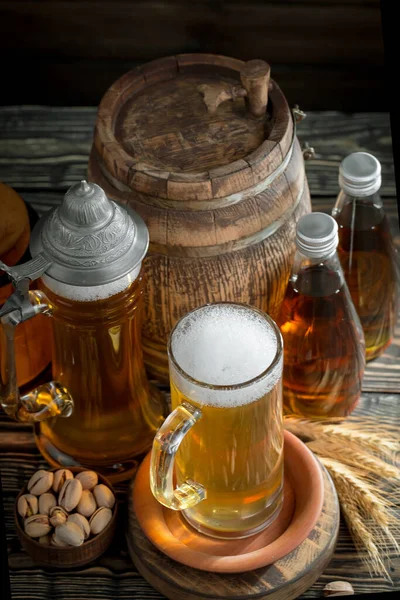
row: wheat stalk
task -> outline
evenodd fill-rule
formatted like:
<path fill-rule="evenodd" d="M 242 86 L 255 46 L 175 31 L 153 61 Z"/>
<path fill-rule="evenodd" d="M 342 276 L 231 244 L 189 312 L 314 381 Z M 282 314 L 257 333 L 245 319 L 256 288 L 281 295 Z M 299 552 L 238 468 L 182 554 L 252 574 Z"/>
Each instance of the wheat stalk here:
<path fill-rule="evenodd" d="M 375 482 L 383 477 L 400 480 L 400 469 L 396 466 L 388 463 L 376 456 L 356 448 L 352 448 L 350 453 L 348 446 L 331 437 L 329 440 L 314 440 L 305 444 L 316 454 L 320 456 L 338 460 L 342 463 L 359 471 L 363 471 L 364 477 Z"/>
<path fill-rule="evenodd" d="M 393 518 L 383 496 L 376 492 L 373 486 L 359 478 L 347 467 L 339 462 L 331 459 L 322 458 L 323 463 L 331 474 L 338 494 L 342 511 L 353 540 L 362 560 L 366 563 L 371 574 L 379 575 L 391 580 L 389 573 L 381 557 L 390 557 L 389 542 L 398 551 L 398 543 L 388 527 L 393 523 Z M 366 519 L 375 523 L 379 528 L 377 532 L 372 528 L 367 528 Z M 363 552 L 368 552 L 366 556 Z"/>
<path fill-rule="evenodd" d="M 376 543 L 375 537 L 367 527 L 359 515 L 357 509 L 351 500 L 347 502 L 341 499 L 341 509 L 356 548 L 362 561 L 365 563 L 371 575 L 374 574 L 382 576 L 391 581 L 390 575 L 381 557 L 381 549 Z"/>
<path fill-rule="evenodd" d="M 326 466 L 334 480 L 339 496 L 341 492 L 343 500 L 347 500 L 346 494 L 351 493 L 351 498 L 353 503 L 364 518 L 372 519 L 390 540 L 392 544 L 398 552 L 399 548 L 397 542 L 393 535 L 388 527 L 396 522 L 389 511 L 392 506 L 392 502 L 385 497 L 374 485 L 365 481 L 356 475 L 353 470 L 338 461 L 327 458 L 321 458 L 322 462 Z"/>
<path fill-rule="evenodd" d="M 343 514 L 356 548 L 371 574 L 380 575 L 391 581 L 389 573 L 382 559 L 390 559 L 390 548 L 399 553 L 399 547 L 395 536 L 399 536 L 399 526 L 392 512 L 393 507 L 398 506 L 399 498 L 392 486 L 400 481 L 400 470 L 395 463 L 400 447 L 398 425 L 384 418 L 379 422 L 373 418 L 351 417 L 346 419 L 331 419 L 323 421 L 311 421 L 293 416 L 284 418 L 285 428 L 303 440 L 310 449 L 317 454 L 330 473 L 335 484 Z"/>
<path fill-rule="evenodd" d="M 325 434 L 328 436 L 332 434 L 343 439 L 360 444 L 375 453 L 386 455 L 390 460 L 395 461 L 396 455 L 400 449 L 398 443 L 389 439 L 382 438 L 379 434 L 366 431 L 361 431 L 343 428 L 339 425 L 331 425 L 326 427 Z"/>
<path fill-rule="evenodd" d="M 364 453 L 367 450 L 378 455 L 391 462 L 396 462 L 397 456 L 400 451 L 400 445 L 398 433 L 395 428 L 391 429 L 376 422 L 374 428 L 370 420 L 363 421 L 354 419 L 348 422 L 337 419 L 333 420 L 319 421 L 311 421 L 294 417 L 285 417 L 285 428 L 287 429 L 305 441 L 322 440 L 329 441 L 330 439 L 341 440 L 348 444 L 352 444 L 353 448 L 359 446 Z"/>

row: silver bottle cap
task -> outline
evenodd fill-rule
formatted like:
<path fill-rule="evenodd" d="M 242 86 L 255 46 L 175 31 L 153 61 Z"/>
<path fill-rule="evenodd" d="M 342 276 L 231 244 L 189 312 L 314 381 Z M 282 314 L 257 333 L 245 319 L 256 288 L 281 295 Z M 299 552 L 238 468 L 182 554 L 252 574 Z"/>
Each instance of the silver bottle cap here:
<path fill-rule="evenodd" d="M 338 243 L 338 226 L 335 220 L 330 216 L 324 213 L 316 212 L 302 216 L 297 223 L 296 238 L 296 244 L 299 251 L 306 256 L 313 258 L 321 258 L 329 256 L 336 250 Z"/>
<path fill-rule="evenodd" d="M 43 216 L 33 229 L 30 241 L 30 250 L 33 258 L 40 253 L 52 263 L 44 273 L 56 281 L 75 286 L 98 286 L 117 281 L 138 267 L 146 254 L 149 242 L 149 236 L 147 228 L 141 217 L 129 207 L 122 206 L 109 199 L 101 187 L 96 184 L 83 181 L 69 188 L 64 197 L 62 204 Z"/>
<path fill-rule="evenodd" d="M 364 197 L 369 196 L 377 192 L 381 186 L 381 166 L 379 161 L 371 154 L 364 152 L 356 152 L 347 156 L 341 163 L 339 169 L 339 184 L 342 190 L 349 195 L 357 197 Z"/>

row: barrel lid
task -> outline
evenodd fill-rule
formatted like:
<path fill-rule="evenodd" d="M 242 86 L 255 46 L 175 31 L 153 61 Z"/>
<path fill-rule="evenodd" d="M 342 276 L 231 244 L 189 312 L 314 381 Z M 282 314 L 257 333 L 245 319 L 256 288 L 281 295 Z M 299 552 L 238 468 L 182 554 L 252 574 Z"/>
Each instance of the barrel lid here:
<path fill-rule="evenodd" d="M 45 274 L 62 283 L 77 286 L 97 286 L 113 282 L 133 271 L 142 261 L 148 248 L 149 238 L 147 227 L 141 217 L 130 208 L 121 206 L 108 198 L 102 188 L 96 184 L 83 181 L 69 188 L 64 197 L 62 204 L 44 215 L 35 226 L 31 234 L 30 249 L 33 259 L 41 252 L 51 264 Z"/>
<path fill-rule="evenodd" d="M 99 106 L 94 139 L 94 146 L 112 181 L 122 191 L 134 190 L 145 194 L 173 200 L 210 200 L 238 192 L 256 185 L 270 173 L 272 163 L 283 160 L 292 142 L 293 132 L 290 110 L 280 89 L 269 77 L 269 66 L 263 61 L 242 61 L 227 57 L 201 54 L 175 56 L 157 60 L 132 70 L 114 83 L 104 96 Z M 262 106 L 264 96 L 267 103 L 265 113 Z M 212 104 L 215 100 L 221 103 L 213 110 Z"/>

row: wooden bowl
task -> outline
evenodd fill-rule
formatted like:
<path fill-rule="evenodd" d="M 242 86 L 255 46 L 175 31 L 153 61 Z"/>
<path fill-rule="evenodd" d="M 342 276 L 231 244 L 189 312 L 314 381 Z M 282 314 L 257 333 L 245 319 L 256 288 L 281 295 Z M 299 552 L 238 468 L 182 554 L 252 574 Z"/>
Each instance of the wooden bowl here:
<path fill-rule="evenodd" d="M 91 562 L 98 558 L 107 549 L 111 542 L 116 528 L 118 510 L 116 501 L 112 510 L 113 514 L 110 521 L 104 530 L 78 547 L 63 547 L 47 546 L 42 544 L 27 535 L 21 525 L 21 518 L 17 510 L 17 505 L 19 497 L 28 492 L 27 483 L 20 492 L 14 504 L 14 516 L 17 532 L 22 546 L 32 558 L 38 564 L 60 568 L 68 568 L 81 566 Z M 99 482 L 105 485 L 111 489 L 115 497 L 115 491 L 109 481 L 97 472 Z M 67 467 L 74 475 L 82 471 L 89 470 L 81 467 Z M 59 470 L 55 468 L 48 471 L 54 472 Z"/>

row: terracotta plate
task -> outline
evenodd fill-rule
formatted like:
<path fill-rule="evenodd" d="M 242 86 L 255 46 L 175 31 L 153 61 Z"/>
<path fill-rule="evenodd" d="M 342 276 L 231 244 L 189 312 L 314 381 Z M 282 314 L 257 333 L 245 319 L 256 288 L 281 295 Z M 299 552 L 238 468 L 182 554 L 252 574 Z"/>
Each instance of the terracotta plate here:
<path fill-rule="evenodd" d="M 324 486 L 321 468 L 316 458 L 300 440 L 285 430 L 284 461 L 285 476 L 284 489 L 284 503 L 280 514 L 269 528 L 251 537 L 240 540 L 219 540 L 200 534 L 188 525 L 179 512 L 170 510 L 164 507 L 153 497 L 149 485 L 149 476 L 150 454 L 146 457 L 138 471 L 133 488 L 133 506 L 139 523 L 147 538 L 161 551 L 171 558 L 185 565 L 207 571 L 222 573 L 238 573 L 256 569 L 273 563 L 287 555 L 305 540 L 319 518 L 323 506 Z"/>

